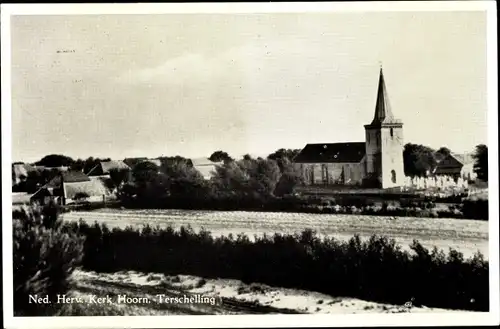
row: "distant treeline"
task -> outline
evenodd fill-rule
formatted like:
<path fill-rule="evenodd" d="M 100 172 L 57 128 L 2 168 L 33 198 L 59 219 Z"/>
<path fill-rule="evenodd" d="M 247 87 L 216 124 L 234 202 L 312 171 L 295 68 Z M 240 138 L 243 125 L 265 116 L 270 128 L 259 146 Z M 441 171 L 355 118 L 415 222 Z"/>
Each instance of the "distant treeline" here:
<path fill-rule="evenodd" d="M 111 170 L 111 183 L 117 188 L 119 200 L 124 207 L 137 208 L 174 208 L 197 209 L 238 210 L 287 211 L 328 213 L 406 216 L 488 219 L 488 201 L 463 201 L 464 196 L 455 196 L 458 206 L 452 206 L 447 210 L 433 210 L 433 203 L 441 200 L 427 198 L 424 203 L 416 196 L 414 201 L 421 205 L 410 205 L 403 199 L 409 197 L 402 194 L 400 205 L 387 204 L 381 208 L 373 207 L 373 199 L 367 196 L 361 196 L 357 198 L 347 196 L 331 198 L 323 197 L 319 203 L 312 197 L 295 195 L 296 187 L 304 184 L 302 172 L 291 161 L 301 150 L 280 149 L 266 158 L 253 158 L 246 154 L 242 159 L 236 160 L 223 151 L 215 151 L 209 159 L 217 163 L 211 180 L 206 180 L 193 165 L 191 160 L 178 156 L 160 158 L 160 165 L 147 161 L 139 162 L 133 166 L 131 176 L 120 170 Z M 415 160 L 420 167 L 424 158 L 432 162 L 428 156 L 435 156 L 435 151 L 420 145 L 407 144 L 403 155 Z M 99 159 L 90 158 L 86 160 L 72 162 L 70 158 L 62 156 L 47 156 L 38 163 L 48 165 L 63 164 L 73 166 L 79 163 L 78 168 L 94 166 Z M 444 147 L 437 151 L 445 154 L 451 152 Z M 55 161 L 58 157 L 62 159 L 59 164 Z M 383 198 L 387 197 L 382 194 L 376 197 Z M 478 150 L 485 150 L 478 146 Z"/>
<path fill-rule="evenodd" d="M 404 147 L 403 155 L 404 169 L 405 175 L 412 177 L 418 176 L 420 177 L 425 176 L 436 168 L 438 160 L 449 155 L 452 151 L 446 147 L 441 147 L 437 151 L 427 146 L 417 144 L 407 143 Z M 109 158 L 98 158 L 90 157 L 86 159 L 76 159 L 60 154 L 52 154 L 46 156 L 34 163 L 35 165 L 49 168 L 66 167 L 72 170 L 82 171 L 87 173 L 100 162 L 110 160 Z M 475 160 L 474 169 L 479 179 L 488 182 L 488 146 L 481 144 L 476 146 L 473 156 Z M 282 148 L 268 155 L 267 159 L 276 161 L 281 171 L 285 167 L 284 162 L 290 162 L 300 153 L 300 149 L 286 149 Z M 226 152 L 220 150 L 214 152 L 208 157 L 211 161 L 228 163 L 236 161 Z M 49 170 L 45 173 L 27 173 L 30 175 L 29 180 L 40 183 L 47 182 L 57 170 Z M 178 155 L 169 157 L 162 156 L 157 158 L 168 162 L 183 161 L 192 166 L 191 160 Z M 251 156 L 245 155 L 242 160 L 251 159 Z"/>

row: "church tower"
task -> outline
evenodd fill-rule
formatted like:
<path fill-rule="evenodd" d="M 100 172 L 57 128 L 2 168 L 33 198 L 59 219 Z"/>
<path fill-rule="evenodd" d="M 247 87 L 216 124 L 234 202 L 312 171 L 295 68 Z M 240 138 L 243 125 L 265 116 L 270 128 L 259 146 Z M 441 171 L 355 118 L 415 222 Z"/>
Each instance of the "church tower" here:
<path fill-rule="evenodd" d="M 381 67 L 379 78 L 377 98 L 376 102 L 374 118 L 370 125 L 365 125 L 366 165 L 366 174 L 377 177 L 382 188 L 388 188 L 403 185 L 405 181 L 403 159 L 403 122 L 394 118 L 389 101 L 384 79 L 383 71 Z"/>

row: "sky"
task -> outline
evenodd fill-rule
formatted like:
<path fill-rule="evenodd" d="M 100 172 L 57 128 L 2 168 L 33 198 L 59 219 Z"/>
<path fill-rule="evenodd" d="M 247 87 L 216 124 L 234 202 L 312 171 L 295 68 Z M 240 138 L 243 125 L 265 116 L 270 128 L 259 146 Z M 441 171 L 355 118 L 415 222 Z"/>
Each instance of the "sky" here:
<path fill-rule="evenodd" d="M 11 16 L 12 106 L 12 161 L 34 162 L 48 154 L 64 154 L 74 158 L 105 157 L 116 159 L 139 156 L 151 157 L 181 155 L 187 157 L 209 156 L 213 151 L 223 150 L 234 156 L 246 154 L 266 155 L 280 148 L 303 148 L 307 143 L 364 141 L 364 124 L 370 123 L 374 115 L 379 69 L 382 64 L 393 115 L 404 122 L 404 141 L 435 147 L 446 146 L 456 152 L 471 152 L 476 144 L 487 143 L 486 14 L 482 12 L 396 12 L 233 14 L 96 15 L 64 16 Z"/>

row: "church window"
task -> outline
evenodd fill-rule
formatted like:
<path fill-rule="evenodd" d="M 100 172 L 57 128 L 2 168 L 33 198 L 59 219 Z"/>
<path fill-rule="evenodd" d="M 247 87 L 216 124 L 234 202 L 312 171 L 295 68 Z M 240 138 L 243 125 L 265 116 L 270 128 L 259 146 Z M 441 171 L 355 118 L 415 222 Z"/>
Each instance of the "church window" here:
<path fill-rule="evenodd" d="M 392 170 L 391 173 L 391 179 L 392 183 L 396 183 L 396 174 L 395 170 Z"/>
<path fill-rule="evenodd" d="M 393 129 L 394 128 L 390 128 L 390 135 L 392 138 L 394 134 Z"/>
<path fill-rule="evenodd" d="M 328 184 L 328 169 L 326 165 L 322 165 L 322 179 L 324 184 Z"/>

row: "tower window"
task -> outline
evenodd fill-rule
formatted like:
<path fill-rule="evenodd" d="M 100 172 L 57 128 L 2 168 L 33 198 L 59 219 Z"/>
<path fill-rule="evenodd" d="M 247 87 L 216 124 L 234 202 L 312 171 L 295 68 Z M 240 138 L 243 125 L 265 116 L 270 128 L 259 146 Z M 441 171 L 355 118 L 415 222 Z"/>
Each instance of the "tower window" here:
<path fill-rule="evenodd" d="M 393 128 L 390 128 L 390 136 L 393 137 L 393 132 L 394 134 L 393 129 Z"/>

